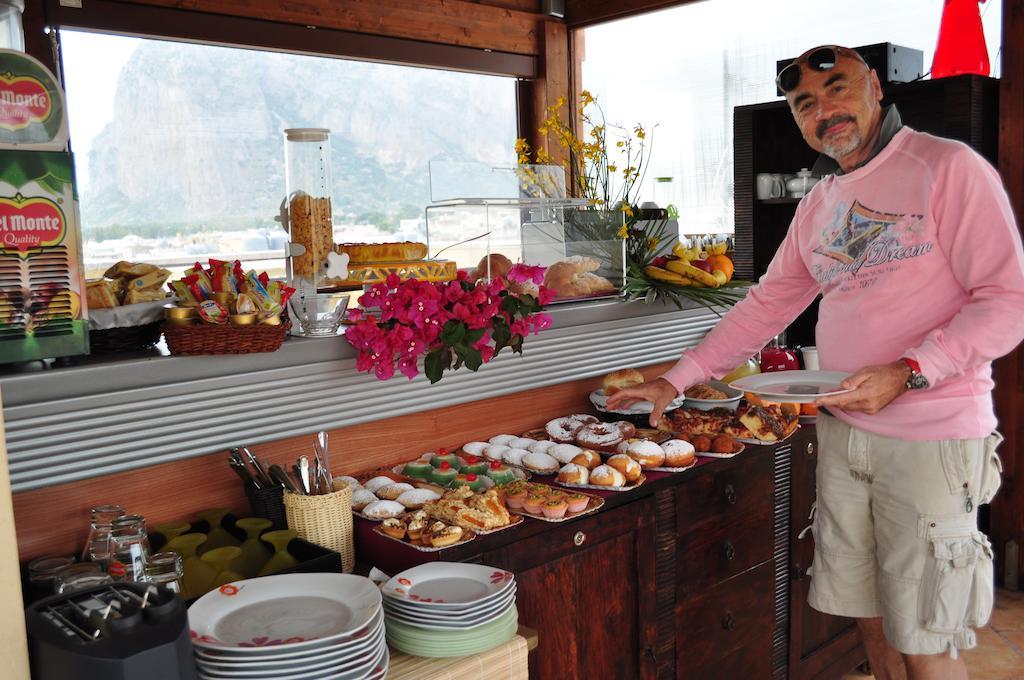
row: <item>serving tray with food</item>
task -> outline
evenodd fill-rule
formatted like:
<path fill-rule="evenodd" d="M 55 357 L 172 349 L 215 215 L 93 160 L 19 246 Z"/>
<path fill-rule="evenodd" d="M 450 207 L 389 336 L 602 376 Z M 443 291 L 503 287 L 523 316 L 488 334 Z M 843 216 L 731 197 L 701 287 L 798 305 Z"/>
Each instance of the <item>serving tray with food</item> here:
<path fill-rule="evenodd" d="M 460 486 L 468 486 L 476 492 L 517 479 L 526 479 L 530 476 L 527 472 L 504 465 L 500 459 L 492 460 L 463 452 L 459 455 L 442 448 L 436 453 L 430 452 L 422 454 L 418 459 L 393 467 L 392 471 L 403 476 L 428 482 L 441 488 L 456 488 Z"/>
<path fill-rule="evenodd" d="M 508 484 L 500 488 L 510 512 L 549 522 L 559 522 L 595 512 L 605 504 L 604 499 L 590 494 L 563 491 L 545 484 L 520 481 Z"/>
<path fill-rule="evenodd" d="M 344 480 L 352 488 L 353 494 L 351 502 L 353 513 L 371 521 L 379 521 L 397 517 L 409 511 L 422 508 L 426 502 L 440 498 L 444 489 L 421 480 L 412 480 L 390 470 L 380 470 L 363 475 L 361 479 L 349 477 L 340 477 L 335 480 Z"/>
<path fill-rule="evenodd" d="M 475 534 L 458 526 L 431 519 L 424 510 L 420 510 L 384 520 L 372 529 L 378 534 L 397 541 L 423 552 L 434 552 L 457 545 L 467 543 L 475 538 Z"/>
<path fill-rule="evenodd" d="M 715 451 L 714 438 L 725 435 L 745 443 L 768 444 L 784 441 L 799 428 L 798 407 L 770 403 L 742 403 L 735 411 L 723 408 L 704 410 L 685 406 L 663 417 L 660 427 L 694 443 L 694 437 L 701 435 L 711 438 L 710 452 L 727 454 L 731 452 L 726 448 L 727 440 L 721 440 Z"/>

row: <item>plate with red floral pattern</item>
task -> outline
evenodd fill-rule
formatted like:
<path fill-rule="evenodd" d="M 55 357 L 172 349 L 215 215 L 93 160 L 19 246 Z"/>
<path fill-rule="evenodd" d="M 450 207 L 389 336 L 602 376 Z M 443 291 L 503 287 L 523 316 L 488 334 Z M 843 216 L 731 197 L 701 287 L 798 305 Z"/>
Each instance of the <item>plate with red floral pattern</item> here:
<path fill-rule="evenodd" d="M 433 609 L 463 609 L 489 600 L 502 594 L 514 584 L 514 576 L 511 572 L 484 565 L 447 562 L 429 562 L 405 571 L 391 578 L 381 589 L 385 597 L 411 602 Z"/>

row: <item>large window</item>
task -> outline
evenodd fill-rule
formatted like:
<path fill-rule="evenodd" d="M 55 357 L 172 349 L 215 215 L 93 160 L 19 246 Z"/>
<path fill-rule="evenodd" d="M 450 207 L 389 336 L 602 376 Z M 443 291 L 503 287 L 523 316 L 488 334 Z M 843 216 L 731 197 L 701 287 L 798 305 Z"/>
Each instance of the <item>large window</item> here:
<path fill-rule="evenodd" d="M 80 199 L 87 276 L 98 276 L 111 263 L 121 259 L 158 263 L 178 272 L 196 260 L 242 258 L 248 265 L 282 274 L 285 233 L 275 219 L 285 194 L 283 129 L 318 126 L 331 129 L 335 241 L 423 240 L 424 207 L 429 201 L 428 162 L 437 158 L 508 165 L 515 162 L 516 113 L 515 80 L 509 78 L 291 54 L 62 30 L 60 34 L 71 134 Z"/>
<path fill-rule="evenodd" d="M 641 199 L 674 204 L 680 209 L 680 225 L 684 233 L 730 232 L 734 229 L 732 113 L 735 106 L 775 99 L 776 60 L 794 57 L 809 47 L 827 43 L 857 46 L 888 42 L 924 51 L 924 70 L 930 69 L 943 5 L 940 0 L 861 0 L 855 3 L 838 0 L 710 0 L 585 29 L 584 86 L 597 96 L 609 122 L 631 125 L 638 120 L 653 127 L 653 153 Z M 998 50 L 1001 43 L 1001 0 L 991 0 L 981 8 L 994 76 L 999 76 Z M 654 177 L 672 177 L 672 182 L 653 184 Z"/>

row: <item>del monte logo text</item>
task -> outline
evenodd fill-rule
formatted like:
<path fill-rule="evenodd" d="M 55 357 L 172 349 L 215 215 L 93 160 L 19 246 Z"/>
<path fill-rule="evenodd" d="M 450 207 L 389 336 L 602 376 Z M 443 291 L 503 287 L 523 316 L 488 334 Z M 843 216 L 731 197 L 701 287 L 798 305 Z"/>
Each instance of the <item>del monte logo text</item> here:
<path fill-rule="evenodd" d="M 27 76 L 15 76 L 10 73 L 1 73 L 0 78 L 0 128 L 16 131 L 27 127 L 34 122 L 41 123 L 49 117 L 51 110 L 51 99 L 44 85 L 38 79 Z"/>
<path fill-rule="evenodd" d="M 12 198 L 0 197 L 0 252 L 26 258 L 31 254 L 44 248 L 58 245 L 64 240 L 66 225 L 64 213 L 57 204 L 46 198 L 26 198 L 18 194 Z"/>

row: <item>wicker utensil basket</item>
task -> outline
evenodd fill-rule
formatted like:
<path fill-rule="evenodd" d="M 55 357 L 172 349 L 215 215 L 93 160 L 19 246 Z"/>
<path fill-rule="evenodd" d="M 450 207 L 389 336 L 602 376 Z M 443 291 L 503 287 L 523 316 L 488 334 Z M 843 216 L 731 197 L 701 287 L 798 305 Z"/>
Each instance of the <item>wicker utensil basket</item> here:
<path fill-rule="evenodd" d="M 353 571 L 355 563 L 355 554 L 353 536 L 353 520 L 351 507 L 352 491 L 350 487 L 346 487 L 328 494 L 307 496 L 288 492 L 284 492 L 284 503 L 289 527 L 295 530 L 300 538 L 337 552 L 341 555 L 343 570 L 347 574 Z"/>
<path fill-rule="evenodd" d="M 229 325 L 207 324 L 176 325 L 164 324 L 162 329 L 169 351 L 173 355 L 241 354 L 277 351 L 285 340 L 290 324 L 286 322 L 280 325 L 255 324 L 251 325 Z"/>

